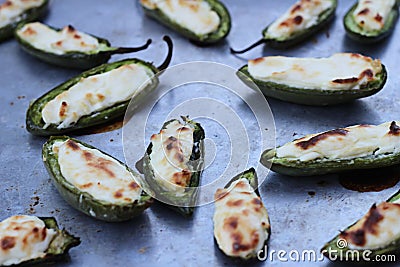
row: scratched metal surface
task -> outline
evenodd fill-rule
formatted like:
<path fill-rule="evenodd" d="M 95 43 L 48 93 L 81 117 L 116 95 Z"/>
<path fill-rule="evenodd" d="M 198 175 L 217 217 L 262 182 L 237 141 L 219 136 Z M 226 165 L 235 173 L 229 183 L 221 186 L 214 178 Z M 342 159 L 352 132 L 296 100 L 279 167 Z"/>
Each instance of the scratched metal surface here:
<path fill-rule="evenodd" d="M 30 101 L 79 72 L 50 66 L 29 56 L 20 49 L 15 41 L 11 40 L 0 44 L 0 180 L 0 218 L 3 219 L 14 214 L 33 213 L 39 216 L 55 216 L 61 225 L 82 239 L 82 245 L 70 251 L 70 259 L 59 266 L 111 266 L 117 264 L 128 266 L 222 266 L 235 264 L 217 249 L 213 239 L 212 224 L 213 205 L 204 206 L 198 209 L 192 219 L 186 219 L 156 203 L 140 217 L 128 222 L 111 224 L 98 221 L 82 214 L 67 205 L 52 185 L 41 161 L 41 146 L 47 139 L 31 136 L 24 128 L 25 113 Z M 293 139 L 294 132 L 298 136 L 343 126 L 361 123 L 378 123 L 399 118 L 400 109 L 398 107 L 400 79 L 397 74 L 400 49 L 399 45 L 400 27 L 396 29 L 392 37 L 379 44 L 366 47 L 354 43 L 345 37 L 341 19 L 353 1 L 340 1 L 335 22 L 309 41 L 286 51 L 257 48 L 241 57 L 234 57 L 228 53 L 229 45 L 240 48 L 259 38 L 264 27 L 285 10 L 293 1 L 224 0 L 233 18 L 232 30 L 226 42 L 212 47 L 200 48 L 193 45 L 183 38 L 144 16 L 136 2 L 132 0 L 104 0 L 66 1 L 54 0 L 51 4 L 51 11 L 45 22 L 54 26 L 73 25 L 78 29 L 108 38 L 113 44 L 122 46 L 142 44 L 150 36 L 155 42 L 151 48 L 134 56 L 160 63 L 165 53 L 165 46 L 160 41 L 162 35 L 168 33 L 175 41 L 175 52 L 172 64 L 196 60 L 211 60 L 239 68 L 248 59 L 264 55 L 327 56 L 335 52 L 359 52 L 382 59 L 389 72 L 389 79 L 383 91 L 372 97 L 344 105 L 322 108 L 301 106 L 268 99 L 276 120 L 277 144 L 282 144 Z M 360 193 L 347 190 L 340 186 L 336 175 L 310 178 L 292 178 L 270 173 L 260 190 L 271 219 L 272 231 L 270 249 L 287 251 L 308 249 L 319 250 L 323 244 L 343 228 L 361 216 L 373 202 L 384 200 L 398 189 L 393 188 L 377 193 Z M 106 133 L 78 137 L 123 160 L 121 129 Z M 212 125 L 206 125 L 207 135 L 218 144 L 222 144 L 224 135 L 214 133 L 222 130 Z M 290 266 L 297 263 L 267 262 L 253 265 Z M 326 261 L 305 264 L 309 266 L 335 266 Z M 222 164 L 217 161 L 207 176 L 212 176 Z M 252 116 L 243 115 L 244 120 L 252 120 Z M 308 195 L 307 191 L 315 191 L 315 196 Z"/>

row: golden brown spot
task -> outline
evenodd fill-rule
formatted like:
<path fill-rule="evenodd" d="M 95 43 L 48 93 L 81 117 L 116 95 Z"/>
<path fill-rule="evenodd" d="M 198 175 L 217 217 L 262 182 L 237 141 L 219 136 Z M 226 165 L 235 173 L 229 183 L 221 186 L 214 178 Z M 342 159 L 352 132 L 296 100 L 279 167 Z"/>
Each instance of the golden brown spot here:
<path fill-rule="evenodd" d="M 57 46 L 62 46 L 62 42 L 63 43 L 60 39 L 60 41 L 58 41 L 54 44 Z"/>
<path fill-rule="evenodd" d="M 376 21 L 381 23 L 383 19 L 383 17 L 379 14 L 377 14 L 374 18 Z"/>
<path fill-rule="evenodd" d="M 30 27 L 26 27 L 28 28 L 23 32 L 23 34 L 28 35 L 34 35 L 38 33 Z"/>
<path fill-rule="evenodd" d="M 66 145 L 70 148 L 75 151 L 80 150 L 80 148 L 76 142 L 70 139 L 66 142 Z"/>
<path fill-rule="evenodd" d="M 300 25 L 301 24 L 303 20 L 302 16 L 297 16 L 293 18 L 293 22 L 298 25 Z"/>
<path fill-rule="evenodd" d="M 15 241 L 15 237 L 7 236 L 5 236 L 1 241 L 1 247 L 3 250 L 7 250 L 12 248 L 14 247 L 16 242 Z"/>
<path fill-rule="evenodd" d="M 253 60 L 249 60 L 253 63 L 256 64 L 263 62 L 264 59 L 261 57 L 259 58 L 257 58 Z"/>
<path fill-rule="evenodd" d="M 178 154 L 177 152 L 174 156 L 177 161 L 178 159 L 178 162 L 183 163 L 185 161 L 183 153 L 178 152 Z"/>
<path fill-rule="evenodd" d="M 232 248 L 234 252 L 246 251 L 250 249 L 255 247 L 258 244 L 259 240 L 259 236 L 257 232 L 255 231 L 253 231 L 251 235 L 251 240 L 249 244 L 244 243 L 243 240 L 243 235 L 240 233 L 235 233 L 231 234 L 231 237 L 233 241 Z"/>
<path fill-rule="evenodd" d="M 217 189 L 216 194 L 215 192 L 214 198 L 215 200 L 219 200 L 223 198 L 229 194 L 230 193 L 225 190 L 227 189 Z"/>
<path fill-rule="evenodd" d="M 366 77 L 371 78 L 373 77 L 373 71 L 371 69 L 367 69 L 365 70 L 361 73 L 359 80 L 360 79 L 361 79 L 366 76 Z"/>
<path fill-rule="evenodd" d="M 237 228 L 238 224 L 238 218 L 234 216 L 230 216 L 232 217 L 225 218 L 224 221 L 224 228 L 228 230 L 233 230 Z"/>
<path fill-rule="evenodd" d="M 85 188 L 85 189 L 90 187 L 94 184 L 90 182 L 85 184 L 84 183 L 81 187 L 81 188 Z"/>
<path fill-rule="evenodd" d="M 130 188 L 135 190 L 135 189 L 139 188 L 139 185 L 135 182 L 131 182 L 129 185 Z"/>
<path fill-rule="evenodd" d="M 364 15 L 368 14 L 370 10 L 367 8 L 366 8 L 362 10 L 357 14 L 360 15 Z"/>
<path fill-rule="evenodd" d="M 97 158 L 97 160 L 93 160 L 87 164 L 87 165 L 101 170 L 108 174 L 108 176 L 114 178 L 115 176 L 114 172 L 109 169 L 108 166 L 109 165 L 113 163 L 109 160 L 104 159 L 100 158 Z"/>
<path fill-rule="evenodd" d="M 302 9 L 302 8 L 301 4 L 297 4 L 299 5 L 294 6 L 291 11 L 291 14 L 293 14 Z"/>
<path fill-rule="evenodd" d="M 361 58 L 361 55 L 356 53 L 352 53 L 351 52 L 350 57 L 355 58 Z"/>
<path fill-rule="evenodd" d="M 318 142 L 327 138 L 331 136 L 345 136 L 348 132 L 347 130 L 343 129 L 337 129 L 329 131 L 317 135 L 313 137 L 306 141 L 301 141 L 295 144 L 305 150 L 312 146 L 315 146 Z"/>
<path fill-rule="evenodd" d="M 262 205 L 262 204 L 261 200 L 257 197 L 258 198 L 254 198 L 252 201 L 253 204 L 256 205 Z"/>
<path fill-rule="evenodd" d="M 187 170 L 181 170 L 183 171 L 174 173 L 172 178 L 174 183 L 179 186 L 185 186 L 189 184 L 191 175 L 191 172 Z"/>
<path fill-rule="evenodd" d="M 241 181 L 237 183 L 236 183 L 235 187 L 240 188 L 246 188 L 246 186 L 247 186 L 245 182 Z"/>
<path fill-rule="evenodd" d="M 59 115 L 60 117 L 64 117 L 66 113 L 68 105 L 67 102 L 63 101 L 61 104 L 61 106 L 59 111 Z"/>
<path fill-rule="evenodd" d="M 84 150 L 83 155 L 86 161 L 90 161 L 93 157 L 93 154 L 91 152 L 85 151 Z"/>
<path fill-rule="evenodd" d="M 105 96 L 101 94 L 97 94 L 98 99 L 101 101 L 103 101 L 105 98 Z"/>
<path fill-rule="evenodd" d="M 119 198 L 123 197 L 123 189 L 120 189 L 114 193 L 114 197 L 117 198 Z"/>
<path fill-rule="evenodd" d="M 249 210 L 248 209 L 244 209 L 243 211 L 242 209 L 242 213 L 246 216 L 250 215 L 249 214 Z"/>
<path fill-rule="evenodd" d="M 82 38 L 81 37 L 79 34 L 74 34 L 73 38 L 78 39 Z"/>
<path fill-rule="evenodd" d="M 34 233 L 38 233 L 39 232 L 39 228 L 35 227 L 32 229 L 33 234 Z"/>
<path fill-rule="evenodd" d="M 236 200 L 235 201 L 231 200 L 230 199 L 227 203 L 227 206 L 232 207 L 237 207 L 242 205 L 244 201 L 242 199 Z"/>
<path fill-rule="evenodd" d="M 387 134 L 392 135 L 396 135 L 394 136 L 400 135 L 400 128 L 396 123 L 395 121 L 392 121 L 389 129 L 389 133 Z"/>

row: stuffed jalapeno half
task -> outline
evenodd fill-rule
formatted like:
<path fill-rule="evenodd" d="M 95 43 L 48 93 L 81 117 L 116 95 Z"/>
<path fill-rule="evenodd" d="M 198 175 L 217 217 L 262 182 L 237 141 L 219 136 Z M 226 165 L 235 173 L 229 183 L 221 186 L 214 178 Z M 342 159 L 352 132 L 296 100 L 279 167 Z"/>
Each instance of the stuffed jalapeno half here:
<path fill-rule="evenodd" d="M 39 217 L 28 215 L 14 215 L 0 222 L 0 266 L 24 266 L 51 263 L 61 259 L 66 256 L 70 248 L 80 245 L 80 239 L 70 234 L 65 230 L 59 229 L 56 220 L 51 217 Z"/>
<path fill-rule="evenodd" d="M 365 97 L 372 95 L 380 91 L 386 83 L 387 77 L 387 73 L 385 67 L 379 60 L 353 53 L 338 53 L 326 58 L 303 58 L 276 56 L 265 57 L 251 60 L 238 71 L 238 77 L 246 83 L 250 80 L 258 86 L 265 96 L 271 97 L 285 101 L 299 104 L 321 106 L 338 104 Z"/>
<path fill-rule="evenodd" d="M 138 174 L 134 172 L 121 162 L 107 154 L 89 145 L 66 136 L 52 137 L 44 144 L 42 152 L 43 161 L 45 166 L 61 196 L 74 208 L 88 215 L 97 219 L 111 222 L 115 222 L 128 220 L 140 214 L 151 205 L 152 201 L 151 197 L 146 194 L 138 183 Z"/>
<path fill-rule="evenodd" d="M 360 0 L 355 4 L 354 4 L 346 14 L 343 20 L 347 35 L 354 40 L 363 43 L 371 43 L 379 41 L 391 34 L 397 22 L 399 14 L 399 4 L 398 0 L 387 0 L 383 1 L 377 0 Z"/>
<path fill-rule="evenodd" d="M 29 132 L 35 135 L 50 136 L 83 129 L 98 125 L 104 125 L 118 119 L 123 117 L 131 98 L 139 100 L 146 96 L 149 91 L 153 90 L 157 87 L 158 83 L 157 73 L 167 67 L 171 59 L 172 51 L 172 44 L 169 38 L 167 38 L 169 46 L 169 52 L 167 58 L 159 68 L 154 67 L 152 63 L 146 62 L 139 59 L 127 59 L 111 63 L 101 65 L 85 72 L 65 82 L 46 93 L 33 102 L 28 109 L 26 117 L 26 127 Z"/>
<path fill-rule="evenodd" d="M 48 10 L 49 0 L 7 0 L 0 5 L 0 42 L 12 37 L 14 33 L 15 28 L 17 27 L 18 23 L 34 21 L 41 18 L 46 14 Z"/>
<path fill-rule="evenodd" d="M 333 261 L 338 261 L 366 263 L 374 261 L 383 255 L 390 255 L 394 256 L 399 255 L 400 249 L 400 190 L 386 201 L 376 205 L 374 203 L 367 213 L 359 220 L 341 232 L 324 246 L 321 251 L 327 258 Z"/>
<path fill-rule="evenodd" d="M 358 125 L 337 129 L 315 134 L 311 134 L 288 143 L 278 148 L 264 151 L 261 157 L 261 161 L 266 167 L 271 165 L 271 170 L 283 174 L 293 176 L 300 176 L 317 175 L 362 169 L 368 169 L 385 167 L 400 164 L 400 121 L 393 121 L 377 125 Z"/>
<path fill-rule="evenodd" d="M 146 151 L 143 162 L 143 168 L 145 181 L 151 191 L 155 194 L 155 198 L 165 203 L 185 216 L 191 216 L 193 212 L 196 203 L 200 178 L 202 171 L 204 157 L 203 140 L 206 137 L 204 131 L 200 124 L 186 117 L 182 117 L 182 121 L 175 119 L 165 122 L 159 133 L 151 136 L 151 142 Z"/>
<path fill-rule="evenodd" d="M 17 27 L 15 34 L 16 39 L 24 51 L 37 58 L 48 63 L 64 67 L 83 69 L 88 69 L 107 62 L 113 54 L 118 54 L 135 52 L 146 49 L 150 45 L 151 41 L 150 39 L 144 46 L 128 48 L 118 47 L 112 47 L 108 40 L 78 31 L 73 26 L 69 25 L 61 29 L 57 29 L 38 22 L 31 22 L 33 23 L 21 24 Z"/>
<path fill-rule="evenodd" d="M 214 237 L 219 247 L 227 256 L 246 260 L 257 257 L 259 251 L 266 250 L 266 246 L 271 233 L 270 223 L 268 214 L 258 192 L 258 184 L 256 171 L 252 168 L 233 178 L 224 189 L 218 189 L 215 194 L 215 210 L 213 219 L 214 225 Z"/>
<path fill-rule="evenodd" d="M 280 17 L 263 30 L 261 39 L 243 50 L 235 50 L 231 48 L 231 52 L 236 54 L 245 53 L 253 48 L 265 43 L 271 47 L 281 49 L 285 49 L 306 40 L 309 37 L 319 31 L 329 23 L 334 18 L 337 5 L 337 0 L 300 0 L 292 6 Z"/>
<path fill-rule="evenodd" d="M 189 1 L 175 0 L 140 0 L 140 3 L 144 11 L 147 15 L 179 33 L 185 37 L 199 44 L 209 44 L 217 42 L 225 38 L 229 33 L 231 26 L 230 14 L 224 5 L 219 0 L 193 0 Z"/>

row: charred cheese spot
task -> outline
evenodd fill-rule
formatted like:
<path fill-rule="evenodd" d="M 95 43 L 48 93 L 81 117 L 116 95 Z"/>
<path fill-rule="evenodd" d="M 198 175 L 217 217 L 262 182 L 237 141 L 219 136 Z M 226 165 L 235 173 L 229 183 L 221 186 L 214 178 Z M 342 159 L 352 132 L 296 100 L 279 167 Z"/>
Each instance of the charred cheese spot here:
<path fill-rule="evenodd" d="M 158 9 L 168 17 L 168 18 L 182 27 L 185 28 L 198 35 L 202 35 L 211 33 L 217 30 L 220 23 L 220 19 L 217 13 L 213 10 L 208 2 L 204 0 L 193 0 L 189 1 L 185 0 L 141 0 L 141 5 L 148 9 Z"/>
<path fill-rule="evenodd" d="M 215 195 L 216 205 L 213 221 L 214 221 L 214 235 L 221 250 L 229 256 L 246 258 L 251 255 L 255 255 L 263 246 L 269 235 L 269 231 L 270 227 L 267 212 L 260 199 L 254 192 L 247 180 L 243 178 L 234 182 L 226 189 L 218 189 Z M 253 207 L 257 204 L 257 210 Z"/>
<path fill-rule="evenodd" d="M 20 215 L 18 216 L 13 216 L 1 222 L 0 223 L 0 266 L 16 265 L 24 261 L 27 261 L 31 259 L 40 258 L 46 256 L 45 252 L 56 233 L 54 229 L 47 229 L 43 221 L 38 218 L 33 216 Z"/>
<path fill-rule="evenodd" d="M 400 128 L 396 123 L 396 121 L 392 121 L 389 128 L 389 134 L 392 135 L 400 135 Z"/>
<path fill-rule="evenodd" d="M 58 161 L 62 175 L 66 180 L 81 191 L 86 192 L 96 199 L 113 203 L 130 203 L 139 199 L 142 191 L 139 185 L 135 182 L 135 178 L 124 166 L 114 159 L 98 151 L 100 150 L 88 148 L 70 139 L 64 142 L 58 141 L 53 144 L 53 152 L 58 154 Z"/>
<path fill-rule="evenodd" d="M 20 21 L 23 17 L 23 13 L 28 10 L 32 8 L 38 7 L 44 4 L 44 0 L 8 0 L 6 1 L 0 5 L 0 28 L 1 28 L 9 24 L 14 23 Z"/>
<path fill-rule="evenodd" d="M 65 101 L 61 102 L 61 104 L 59 114 L 60 117 L 63 118 L 67 115 L 66 114 L 68 104 Z"/>
<path fill-rule="evenodd" d="M 381 1 L 377 0 L 373 1 L 365 0 L 359 0 L 357 6 L 352 15 L 355 21 L 363 30 L 368 31 L 372 31 L 381 30 L 384 26 L 387 19 L 391 11 L 396 3 L 396 0 L 389 0 Z"/>
<path fill-rule="evenodd" d="M 90 76 L 86 78 L 82 78 L 79 82 L 73 85 L 67 90 L 63 92 L 47 103 L 42 110 L 42 116 L 45 123 L 44 129 L 51 124 L 55 124 L 58 129 L 67 128 L 78 121 L 81 117 L 86 116 L 113 106 L 119 103 L 127 101 L 135 94 L 143 84 L 144 87 L 154 82 L 148 78 L 151 78 L 153 74 L 148 68 L 139 64 L 134 63 L 122 66 L 104 73 Z M 68 112 L 65 112 L 66 108 L 62 103 L 68 103 Z M 59 113 L 60 105 L 62 110 Z"/>
<path fill-rule="evenodd" d="M 309 135 L 286 144 L 276 149 L 276 156 L 279 158 L 285 158 L 295 160 L 305 161 L 319 159 L 350 159 L 359 157 L 376 156 L 383 154 L 400 153 L 400 130 L 397 125 L 397 122 L 389 122 L 379 125 L 357 125 L 316 134 Z"/>
<path fill-rule="evenodd" d="M 192 153 L 194 142 L 193 135 L 194 129 L 188 125 L 181 124 L 177 119 L 168 123 L 165 129 L 162 129 L 159 134 L 153 134 L 151 138 L 152 146 L 152 151 L 150 155 L 150 164 L 154 172 L 154 179 L 166 190 L 175 192 L 179 194 L 184 192 L 185 187 L 189 186 L 192 173 L 188 164 Z M 186 128 L 187 130 L 182 131 L 182 128 Z"/>
<path fill-rule="evenodd" d="M 15 237 L 5 236 L 5 237 L 1 239 L 1 243 L 0 245 L 3 250 L 8 250 L 14 247 L 16 242 L 15 239 L 16 239 Z"/>
<path fill-rule="evenodd" d="M 314 146 L 319 142 L 329 137 L 330 136 L 336 136 L 341 135 L 343 136 L 347 134 L 348 132 L 347 130 L 343 129 L 337 129 L 329 131 L 314 136 L 308 140 L 304 141 L 297 142 L 296 145 L 297 146 L 298 146 L 305 150 L 312 146 Z"/>
<path fill-rule="evenodd" d="M 278 56 L 273 56 L 255 59 L 248 62 L 248 69 L 251 76 L 258 80 L 286 85 L 297 88 L 327 90 L 334 90 L 338 89 L 342 90 L 361 89 L 370 82 L 379 79 L 377 75 L 382 72 L 382 65 L 380 61 L 359 54 L 349 53 L 337 53 L 328 58 L 301 58 Z"/>
<path fill-rule="evenodd" d="M 300 31 L 307 29 L 318 23 L 319 16 L 328 9 L 332 7 L 332 1 L 328 0 L 301 0 L 296 3 L 286 12 L 269 26 L 266 34 L 267 38 L 276 39 L 283 39 L 291 36 L 295 34 Z"/>
<path fill-rule="evenodd" d="M 350 250 L 359 248 L 364 249 L 375 249 L 384 247 L 396 240 L 400 237 L 399 217 L 400 213 L 400 204 L 384 202 L 377 206 L 373 205 L 365 216 L 362 218 L 355 224 L 338 236 L 348 241 Z"/>

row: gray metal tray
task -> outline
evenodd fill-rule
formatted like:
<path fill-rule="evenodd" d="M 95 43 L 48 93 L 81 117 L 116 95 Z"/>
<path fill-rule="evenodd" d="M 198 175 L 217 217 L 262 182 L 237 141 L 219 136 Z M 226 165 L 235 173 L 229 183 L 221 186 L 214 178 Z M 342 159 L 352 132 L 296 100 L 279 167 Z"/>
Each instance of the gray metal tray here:
<path fill-rule="evenodd" d="M 0 44 L 0 108 L 0 160 L 1 194 L 0 219 L 16 214 L 32 213 L 39 216 L 56 216 L 60 225 L 82 238 L 82 245 L 70 251 L 70 261 L 58 265 L 63 266 L 110 266 L 118 264 L 124 266 L 229 266 L 235 264 L 219 251 L 213 240 L 212 216 L 214 208 L 212 204 L 198 208 L 192 219 L 186 219 L 159 204 L 155 204 L 140 217 L 126 223 L 106 223 L 95 220 L 78 212 L 65 203 L 52 184 L 41 161 L 41 146 L 47 139 L 31 136 L 24 128 L 25 113 L 30 102 L 55 86 L 80 72 L 50 66 L 35 59 L 23 52 L 13 39 Z M 66 1 L 52 1 L 50 14 L 44 21 L 49 24 L 58 27 L 70 24 L 83 31 L 107 38 L 116 46 L 141 45 L 148 38 L 153 38 L 155 44 L 147 51 L 132 55 L 157 63 L 165 56 L 165 46 L 161 41 L 161 36 L 167 33 L 174 39 L 175 52 L 172 64 L 198 60 L 210 60 L 239 68 L 249 59 L 267 55 L 284 55 L 322 57 L 337 52 L 358 52 L 381 59 L 388 69 L 389 78 L 383 91 L 371 97 L 335 107 L 310 107 L 286 103 L 272 99 L 268 99 L 276 121 L 277 145 L 306 134 L 354 124 L 365 123 L 375 124 L 399 118 L 400 112 L 398 108 L 400 79 L 397 75 L 399 56 L 400 27 L 397 27 L 391 38 L 375 45 L 365 46 L 357 44 L 345 37 L 342 18 L 354 1 L 340 1 L 335 22 L 310 40 L 287 51 L 258 48 L 238 58 L 229 53 L 229 45 L 239 49 L 260 38 L 262 29 L 291 5 L 294 1 L 224 0 L 233 20 L 232 30 L 225 43 L 205 48 L 197 47 L 171 31 L 144 16 L 137 2 L 132 0 L 109 1 L 104 0 Z M 343 189 L 335 175 L 309 178 L 292 178 L 270 173 L 260 189 L 271 219 L 272 231 L 269 249 L 291 251 L 314 250 L 318 252 L 324 243 L 367 211 L 372 203 L 382 201 L 395 192 L 396 187 L 377 193 L 360 193 Z M 79 138 L 123 160 L 121 129 L 101 134 L 83 136 Z M 207 135 L 220 145 L 224 140 L 210 126 L 207 130 Z M 276 260 L 261 262 L 258 265 L 289 266 L 299 263 L 293 262 L 282 263 Z M 204 173 L 204 179 L 211 179 L 221 166 L 217 161 L 212 169 Z M 335 265 L 325 261 L 301 263 L 302 266 L 320 266 Z M 316 196 L 309 196 L 308 191 L 314 191 Z M 254 154 L 253 164 L 259 156 Z M 118 55 L 113 60 L 123 57 Z"/>

